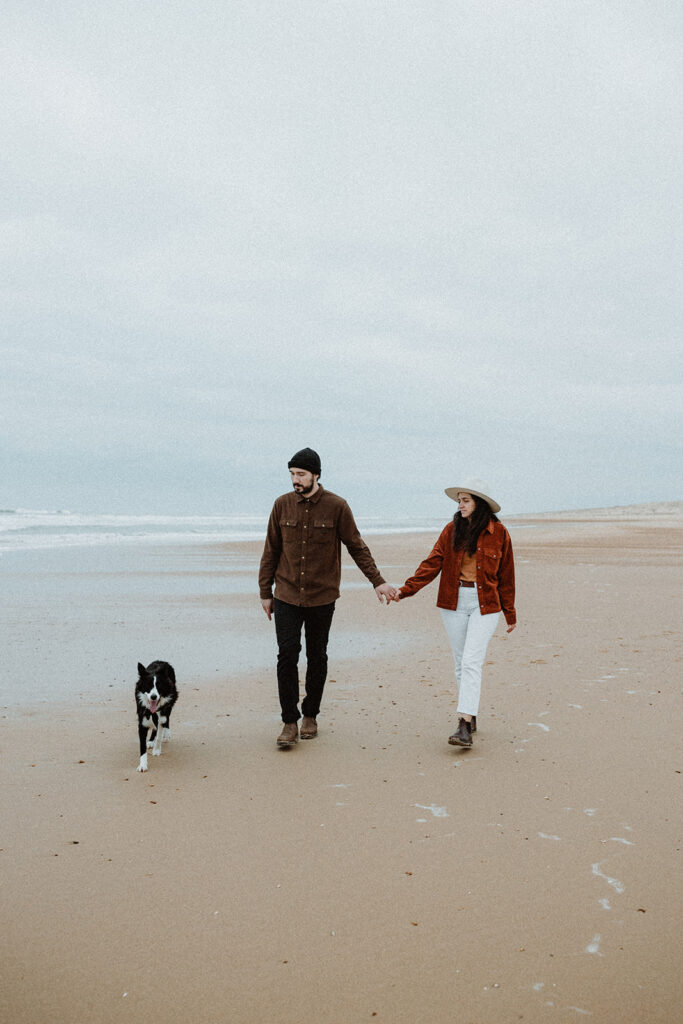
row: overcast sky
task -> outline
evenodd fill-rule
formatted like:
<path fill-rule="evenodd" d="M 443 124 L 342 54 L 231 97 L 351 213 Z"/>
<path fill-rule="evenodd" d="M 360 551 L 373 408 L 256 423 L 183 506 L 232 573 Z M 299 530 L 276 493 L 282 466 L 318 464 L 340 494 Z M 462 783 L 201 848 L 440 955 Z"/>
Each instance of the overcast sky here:
<path fill-rule="evenodd" d="M 487 480 L 504 509 L 517 512 L 681 498 L 680 195 L 682 9 L 678 0 L 418 0 L 59 0 L 5 0 L 0 37 L 0 286 L 2 329 L 0 507 L 65 508 L 87 511 L 262 512 L 289 486 L 286 460 L 303 445 L 321 452 L 324 485 L 348 498 L 357 515 L 452 512 L 442 490 L 474 474 Z"/>

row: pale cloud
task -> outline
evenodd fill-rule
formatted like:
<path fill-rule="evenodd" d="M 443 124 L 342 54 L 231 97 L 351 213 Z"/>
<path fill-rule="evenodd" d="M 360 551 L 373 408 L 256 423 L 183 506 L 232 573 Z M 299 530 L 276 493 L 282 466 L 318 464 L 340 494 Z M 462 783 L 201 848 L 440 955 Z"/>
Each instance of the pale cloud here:
<path fill-rule="evenodd" d="M 261 501 L 272 488 L 269 475 L 290 448 L 319 445 L 341 488 L 362 479 L 370 503 L 429 500 L 401 488 L 408 466 L 436 479 L 463 466 L 523 490 L 532 507 L 566 505 L 576 492 L 568 469 L 581 475 L 589 505 L 675 495 L 680 400 L 678 167 L 672 143 L 679 115 L 681 27 L 673 4 L 451 2 L 280 4 L 273 0 L 233 5 L 204 0 L 163 5 L 143 1 L 134 5 L 81 6 L 10 3 L 3 39 L 2 165 L 7 185 L 0 197 L 0 291 L 4 353 L 2 411 L 6 451 L 2 505 L 22 504 L 127 503 L 151 459 L 178 507 L 211 512 L 217 476 L 263 478 Z M 58 469 L 41 496 L 41 465 Z"/>

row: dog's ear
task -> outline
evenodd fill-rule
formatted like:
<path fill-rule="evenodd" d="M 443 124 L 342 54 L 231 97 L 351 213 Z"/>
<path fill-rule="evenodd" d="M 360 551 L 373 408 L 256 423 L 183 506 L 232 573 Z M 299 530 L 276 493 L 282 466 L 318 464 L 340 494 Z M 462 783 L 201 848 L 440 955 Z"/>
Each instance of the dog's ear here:
<path fill-rule="evenodd" d="M 147 674 L 145 666 L 140 663 L 138 663 L 138 670 L 140 677 L 144 677 Z"/>

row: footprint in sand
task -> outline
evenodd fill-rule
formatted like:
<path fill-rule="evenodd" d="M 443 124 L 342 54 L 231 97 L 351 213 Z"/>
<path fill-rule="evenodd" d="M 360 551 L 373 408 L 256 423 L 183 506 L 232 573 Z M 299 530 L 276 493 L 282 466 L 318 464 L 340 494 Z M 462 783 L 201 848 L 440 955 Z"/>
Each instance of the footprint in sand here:
<path fill-rule="evenodd" d="M 440 807 L 436 805 L 425 805 L 415 804 L 414 806 L 419 809 L 430 811 L 434 817 L 443 817 L 441 818 L 450 817 L 445 807 Z M 419 819 L 420 821 L 424 821 L 426 819 Z"/>

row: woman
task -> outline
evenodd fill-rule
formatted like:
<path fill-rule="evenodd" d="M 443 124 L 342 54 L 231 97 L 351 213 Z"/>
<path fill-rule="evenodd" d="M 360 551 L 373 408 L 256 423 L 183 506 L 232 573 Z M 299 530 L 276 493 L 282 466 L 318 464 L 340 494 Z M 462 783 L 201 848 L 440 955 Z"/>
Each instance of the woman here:
<path fill-rule="evenodd" d="M 459 723 L 456 732 L 449 737 L 449 744 L 471 748 L 480 698 L 482 669 L 488 645 L 502 612 L 510 634 L 516 625 L 513 551 L 509 534 L 496 515 L 501 506 L 487 495 L 489 489 L 483 481 L 471 480 L 461 486 L 446 488 L 445 493 L 458 503 L 458 512 L 442 532 L 429 555 L 400 589 L 396 601 L 412 596 L 441 573 L 437 601 L 454 655 L 456 681 L 459 692 L 458 707 Z"/>

